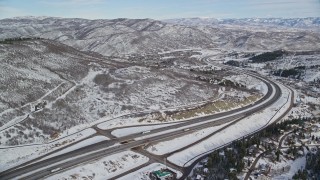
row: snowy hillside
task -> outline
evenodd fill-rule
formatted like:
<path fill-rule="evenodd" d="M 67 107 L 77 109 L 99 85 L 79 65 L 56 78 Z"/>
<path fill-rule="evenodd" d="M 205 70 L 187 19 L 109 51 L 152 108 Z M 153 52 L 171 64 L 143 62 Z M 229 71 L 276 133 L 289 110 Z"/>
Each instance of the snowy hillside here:
<path fill-rule="evenodd" d="M 230 96 L 238 94 L 233 98 L 234 102 L 238 99 L 244 101 L 251 95 L 258 97 L 261 93 L 247 89 L 232 87 L 211 83 L 208 78 L 214 78 L 219 81 L 225 76 L 236 74 L 226 70 L 208 73 L 179 68 L 179 63 L 183 63 L 180 58 L 188 62 L 192 61 L 195 66 L 204 63 L 192 58 L 192 53 L 188 51 L 178 53 L 175 58 L 175 53 L 168 53 L 162 55 L 165 62 L 169 59 L 171 63 L 163 63 L 160 67 L 156 61 L 149 65 L 129 62 L 131 60 L 108 57 L 82 52 L 60 43 L 50 40 L 18 40 L 11 43 L 0 44 L 0 70 L 1 74 L 0 83 L 0 145 L 12 145 L 41 142 L 56 138 L 59 134 L 74 128 L 82 129 L 101 119 L 108 119 L 122 115 L 145 111 L 153 111 L 190 105 L 224 98 L 225 102 L 231 101 Z M 154 119 L 154 121 L 165 121 L 165 119 Z"/>
<path fill-rule="evenodd" d="M 272 27 L 293 28 L 314 29 L 319 29 L 320 25 L 320 18 L 319 17 L 315 18 L 293 18 L 289 19 L 279 18 L 254 18 L 232 19 L 226 19 L 204 18 L 190 18 L 172 19 L 168 19 L 163 21 L 166 22 L 173 24 L 177 24 L 191 26 L 219 26 L 228 25 L 249 26 L 259 26 Z"/>
<path fill-rule="evenodd" d="M 192 18 L 160 21 L 149 19 L 129 19 L 97 20 L 57 18 L 53 17 L 18 17 L 0 20 L 0 155 L 0 172 L 31 160 L 36 164 L 41 159 L 51 163 L 45 171 L 52 173 L 50 179 L 101 179 L 106 178 L 119 179 L 144 179 L 150 171 L 164 168 L 168 165 L 179 177 L 185 172 L 182 166 L 188 165 L 202 155 L 224 146 L 240 138 L 261 130 L 271 123 L 288 118 L 320 116 L 320 41 L 320 18 L 290 19 L 228 19 L 224 20 Z M 95 161 L 81 163 L 79 167 L 66 168 L 55 161 L 70 156 L 70 161 L 93 157 Z M 261 79 L 255 73 L 266 76 L 280 86 L 281 92 L 277 93 L 275 85 L 269 85 Z M 247 106 L 248 110 L 229 111 Z M 267 101 L 274 100 L 280 93 L 280 98 L 271 104 Z M 254 108 L 261 109 L 252 114 Z M 217 118 L 206 116 L 216 114 Z M 76 152 L 71 151 L 84 148 Z"/>
<path fill-rule="evenodd" d="M 40 37 L 58 41 L 84 51 L 93 51 L 105 55 L 113 55 L 139 53 L 151 53 L 177 49 L 200 48 L 214 48 L 231 49 L 243 51 L 273 50 L 277 49 L 298 50 L 313 50 L 320 49 L 320 32 L 306 32 L 306 30 L 269 29 L 268 31 L 260 28 L 246 28 L 234 26 L 226 27 L 211 27 L 200 26 L 193 27 L 187 26 L 192 20 L 177 21 L 179 25 L 150 19 L 124 19 L 102 20 L 71 19 L 47 17 L 19 17 L 21 18 L 4 19 L 0 20 L 0 39 L 16 37 Z M 209 24 L 215 22 L 219 23 L 220 21 L 207 19 L 205 23 Z M 316 25 L 318 21 L 312 19 L 311 25 Z M 256 21 L 254 20 L 242 20 L 249 23 Z M 240 24 L 229 20 L 224 23 L 231 22 L 233 24 Z"/>

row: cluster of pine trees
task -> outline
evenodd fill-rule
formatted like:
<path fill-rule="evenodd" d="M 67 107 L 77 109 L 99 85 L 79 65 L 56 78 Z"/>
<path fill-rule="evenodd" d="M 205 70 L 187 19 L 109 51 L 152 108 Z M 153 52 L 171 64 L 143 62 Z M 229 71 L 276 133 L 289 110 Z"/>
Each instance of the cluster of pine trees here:
<path fill-rule="evenodd" d="M 250 60 L 252 60 L 252 63 L 259 63 L 275 60 L 280 57 L 281 57 L 286 54 L 288 53 L 282 50 L 276 50 L 278 51 L 268 52 L 262 53 L 262 54 L 251 57 Z"/>
<path fill-rule="evenodd" d="M 225 64 L 227 65 L 239 67 L 243 65 L 243 63 L 238 61 L 230 60 L 224 63 Z"/>
<path fill-rule="evenodd" d="M 208 179 L 237 179 L 236 174 L 240 172 L 244 169 L 245 165 L 245 161 L 243 160 L 245 156 L 249 155 L 249 147 L 256 144 L 258 149 L 260 145 L 260 141 L 261 137 L 258 135 L 256 135 L 249 138 L 244 138 L 241 140 L 235 141 L 230 145 L 226 147 L 222 150 L 224 152 L 224 156 L 220 155 L 219 151 L 216 151 L 212 153 L 208 156 L 207 166 L 209 170 Z M 250 166 L 250 160 L 246 163 Z M 231 170 L 233 169 L 234 171 Z"/>
<path fill-rule="evenodd" d="M 273 72 L 273 75 L 283 77 L 289 77 L 297 79 L 300 79 L 302 75 L 302 70 L 294 68 L 290 69 L 279 69 Z"/>
<path fill-rule="evenodd" d="M 320 179 L 320 150 L 318 149 L 316 153 L 308 153 L 306 157 L 306 165 L 305 169 L 301 170 L 297 170 L 299 171 L 291 178 L 295 179 L 304 180 L 310 179 L 314 179 L 316 180 Z"/>
<path fill-rule="evenodd" d="M 16 38 L 8 38 L 0 41 L 1 44 L 12 44 L 13 42 L 22 41 L 31 40 L 42 39 L 38 37 L 18 37 Z"/>
<path fill-rule="evenodd" d="M 300 119 L 295 119 L 281 122 L 277 124 L 273 124 L 269 126 L 263 130 L 250 137 L 244 138 L 241 140 L 235 141 L 229 145 L 230 146 L 225 147 L 221 150 L 216 151 L 208 155 L 207 167 L 209 170 L 208 179 L 237 179 L 236 174 L 240 172 L 244 169 L 245 165 L 243 158 L 249 155 L 249 149 L 252 145 L 256 145 L 257 149 L 261 144 L 261 138 L 268 138 L 281 135 L 281 130 L 287 131 L 291 129 L 290 125 L 295 124 L 303 126 L 305 121 L 312 120 L 309 118 L 298 118 Z M 289 153 L 296 154 L 299 149 L 294 147 L 289 149 Z M 275 153 L 278 161 L 281 153 L 278 149 Z M 220 155 L 219 151 L 224 152 L 224 155 Z M 246 163 L 250 166 L 250 160 Z M 230 169 L 234 169 L 236 171 L 230 171 Z M 271 151 L 270 147 L 264 147 L 267 148 Z"/>

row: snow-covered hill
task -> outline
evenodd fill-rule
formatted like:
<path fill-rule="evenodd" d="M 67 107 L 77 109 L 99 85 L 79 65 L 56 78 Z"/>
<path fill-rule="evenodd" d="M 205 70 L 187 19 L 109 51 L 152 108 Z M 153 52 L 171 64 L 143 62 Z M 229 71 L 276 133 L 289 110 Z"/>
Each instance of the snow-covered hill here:
<path fill-rule="evenodd" d="M 158 67 L 157 62 L 152 65 L 145 65 L 139 62 L 134 64 L 130 59 L 124 59 L 105 57 L 92 53 L 83 52 L 71 47 L 55 41 L 39 39 L 33 40 L 17 40 L 10 43 L 0 43 L 0 145 L 12 145 L 39 142 L 54 138 L 57 134 L 83 128 L 97 121 L 135 112 L 150 111 L 187 106 L 194 104 L 204 103 L 219 98 L 225 97 L 225 101 L 237 100 L 237 102 L 244 101 L 247 96 L 253 95 L 257 97 L 259 92 L 237 88 L 224 87 L 224 91 L 220 91 L 223 85 L 210 83 L 205 77 L 222 79 L 223 75 L 234 75 L 226 70 L 209 74 L 179 68 L 180 58 L 195 65 L 203 63 L 191 57 L 192 52 L 185 52 L 184 57 L 182 51 L 178 53 L 176 58 L 173 57 L 175 53 L 162 54 L 164 63 L 169 61 L 173 64 L 165 63 Z M 226 98 L 235 95 L 232 99 Z"/>
<path fill-rule="evenodd" d="M 293 28 L 314 29 L 318 29 L 319 31 L 320 25 L 320 19 L 319 17 L 315 18 L 292 18 L 288 19 L 280 18 L 254 18 L 232 19 L 226 19 L 204 18 L 191 18 L 169 19 L 163 21 L 166 22 L 173 24 L 177 24 L 189 26 L 215 26 L 228 25 L 249 26 L 272 27 Z"/>
<path fill-rule="evenodd" d="M 245 28 L 237 26 L 221 26 L 217 27 L 205 26 L 188 26 L 193 22 L 207 22 L 203 24 L 220 23 L 220 20 L 210 19 L 186 19 L 182 21 L 177 20 L 177 23 L 170 23 L 149 19 L 124 19 L 102 20 L 72 19 L 48 17 L 19 17 L 21 18 L 4 19 L 0 20 L 0 39 L 15 37 L 40 37 L 58 41 L 84 51 L 93 51 L 105 55 L 112 55 L 155 52 L 178 49 L 199 48 L 214 48 L 231 49 L 243 51 L 263 51 L 279 49 L 296 50 L 313 50 L 320 49 L 320 32 L 315 32 L 298 29 L 284 29 L 272 28 L 267 30 L 263 28 Z M 247 21 L 250 25 L 257 20 L 248 18 L 247 20 L 223 20 L 225 24 L 242 24 Z M 291 21 L 284 21 L 295 26 L 299 24 L 306 24 L 307 20 L 301 22 L 297 19 Z M 310 19 L 310 24 L 317 24 L 320 19 Z M 264 19 L 258 19 L 261 25 Z M 277 19 L 272 21 L 268 19 L 268 22 L 277 22 Z"/>
<path fill-rule="evenodd" d="M 0 40 L 15 37 L 40 37 L 44 39 L 18 39 L 12 42 L 0 42 L 0 137 L 0 143 L 10 145 L 47 140 L 54 135 L 75 127 L 80 129 L 89 124 L 104 119 L 130 113 L 180 107 L 202 103 L 221 97 L 225 101 L 234 100 L 241 101 L 252 95 L 257 95 L 256 91 L 239 88 L 239 83 L 235 83 L 229 88 L 225 82 L 221 83 L 226 76 L 237 75 L 233 72 L 223 69 L 216 69 L 207 62 L 201 60 L 209 49 L 216 48 L 214 52 L 218 52 L 216 59 L 222 59 L 227 56 L 229 51 L 265 51 L 277 49 L 284 49 L 294 51 L 320 50 L 320 33 L 308 30 L 286 29 L 240 28 L 236 26 L 224 27 L 209 27 L 201 26 L 197 27 L 173 24 L 149 19 L 124 19 L 102 20 L 71 19 L 47 17 L 21 17 L 0 20 Z M 173 117 L 182 119 L 191 115 L 183 112 Z M 121 57 L 112 57 L 107 55 L 121 55 Z M 252 81 L 244 78 L 243 81 Z M 231 77 L 228 81 L 235 80 Z"/>

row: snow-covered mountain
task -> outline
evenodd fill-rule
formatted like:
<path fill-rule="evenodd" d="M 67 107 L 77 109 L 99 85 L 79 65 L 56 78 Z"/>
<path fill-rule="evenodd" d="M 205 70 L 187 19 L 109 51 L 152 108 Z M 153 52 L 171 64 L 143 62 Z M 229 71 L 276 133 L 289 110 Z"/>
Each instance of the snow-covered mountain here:
<path fill-rule="evenodd" d="M 243 101 L 243 97 L 253 96 L 258 98 L 259 92 L 250 88 L 246 89 L 234 87 L 232 88 L 218 83 L 214 84 L 209 81 L 214 77 L 217 82 L 223 80 L 224 76 L 234 75 L 234 72 L 226 70 L 222 72 L 200 73 L 206 70 L 199 67 L 204 63 L 191 56 L 198 54 L 192 51 L 170 52 L 147 57 L 151 60 L 159 58 L 162 62 L 160 67 L 156 60 L 151 66 L 139 63 L 146 60 L 141 60 L 136 63 L 132 61 L 130 57 L 126 59 L 122 59 L 111 57 L 105 57 L 95 53 L 82 52 L 74 48 L 52 40 L 35 39 L 13 41 L 9 43 L 0 42 L 0 145 L 13 145 L 38 142 L 43 142 L 55 134 L 79 126 L 88 125 L 103 118 L 110 118 L 122 115 L 149 110 L 167 109 L 195 104 L 222 97 L 220 88 L 223 89 L 224 102 L 236 100 L 236 102 Z M 185 68 L 178 68 L 189 64 L 198 67 L 191 71 Z M 211 66 L 203 66 L 211 69 Z"/>
<path fill-rule="evenodd" d="M 232 19 L 226 19 L 204 18 L 190 18 L 170 19 L 164 20 L 164 22 L 189 26 L 216 26 L 227 25 L 248 26 L 272 27 L 293 28 L 314 29 L 320 29 L 320 19 L 319 17 L 315 18 L 292 18 L 288 19 L 280 18 L 254 18 Z"/>
<path fill-rule="evenodd" d="M 215 19 L 186 19 L 182 21 L 177 20 L 178 23 L 170 23 L 149 19 L 124 19 L 102 20 L 72 19 L 48 17 L 20 17 L 18 18 L 4 19 L 0 20 L 0 39 L 25 36 L 40 37 L 47 39 L 55 40 L 71 46 L 83 51 L 93 51 L 105 55 L 112 55 L 155 52 L 178 49 L 201 48 L 220 48 L 229 50 L 252 51 L 265 51 L 279 49 L 283 49 L 296 51 L 303 50 L 313 50 L 320 49 L 320 32 L 310 31 L 302 29 L 285 29 L 271 28 L 267 30 L 263 28 L 245 28 L 237 26 L 220 26 L 216 27 L 206 26 L 186 26 L 184 22 L 192 22 L 205 21 L 207 24 L 218 23 L 222 22 Z M 233 24 L 241 20 L 225 20 L 225 23 L 234 21 Z M 317 19 L 310 19 L 314 25 Z M 250 22 L 256 21 L 247 19 Z M 258 20 L 263 22 L 263 19 Z"/>
<path fill-rule="evenodd" d="M 210 19 L 203 19 L 203 25 L 192 24 L 200 19 L 184 19 L 181 23 L 159 21 L 150 19 L 125 19 L 103 20 L 72 19 L 49 17 L 18 17 L 0 20 L 0 146 L 26 145 L 36 143 L 45 143 L 54 140 L 54 144 L 47 143 L 41 151 L 30 146 L 31 150 L 4 150 L 9 155 L 5 163 L 1 160 L 0 169 L 9 164 L 21 163 L 26 160 L 31 159 L 37 154 L 52 152 L 54 148 L 62 148 L 90 135 L 89 131 L 96 133 L 90 126 L 104 121 L 103 126 L 109 128 L 179 121 L 191 118 L 225 111 L 251 104 L 266 93 L 267 87 L 259 80 L 230 68 L 217 66 L 219 62 L 237 62 L 262 72 L 287 68 L 304 68 L 304 79 L 306 83 L 317 81 L 319 76 L 320 31 L 300 28 L 275 28 L 256 25 L 254 29 L 251 25 L 238 25 L 230 20 L 230 25 L 219 25 L 220 20 Z M 252 63 L 248 58 L 261 55 L 261 51 L 270 51 L 279 49 L 294 51 L 318 51 L 316 52 L 295 52 L 265 63 Z M 56 139 L 70 134 L 68 141 Z M 39 38 L 15 38 L 17 37 L 41 37 Z"/>

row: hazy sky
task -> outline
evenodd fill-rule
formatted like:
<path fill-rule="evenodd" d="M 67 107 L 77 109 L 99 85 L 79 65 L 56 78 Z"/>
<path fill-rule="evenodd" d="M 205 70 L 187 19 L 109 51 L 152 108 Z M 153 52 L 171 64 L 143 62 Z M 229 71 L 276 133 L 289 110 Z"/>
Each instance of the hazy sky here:
<path fill-rule="evenodd" d="M 295 17 L 320 17 L 320 0 L 0 0 L 0 19 L 18 16 L 45 16 L 68 17 L 76 17 L 92 19 L 134 18 L 143 18 L 164 19 L 171 18 L 194 17 L 234 18 L 257 17 L 282 17 L 286 18 Z"/>

